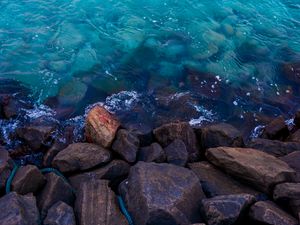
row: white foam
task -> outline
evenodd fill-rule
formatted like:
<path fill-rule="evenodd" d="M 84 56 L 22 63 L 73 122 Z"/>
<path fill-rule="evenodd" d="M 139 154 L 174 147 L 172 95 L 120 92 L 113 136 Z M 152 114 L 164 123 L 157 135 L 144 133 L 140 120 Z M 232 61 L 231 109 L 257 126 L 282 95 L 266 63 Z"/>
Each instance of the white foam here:
<path fill-rule="evenodd" d="M 202 114 L 202 115 L 199 116 L 199 118 L 194 118 L 189 121 L 189 124 L 192 126 L 198 126 L 203 124 L 203 122 L 213 122 L 215 119 L 215 113 L 214 113 L 210 110 L 205 109 L 203 106 L 195 105 L 193 105 L 198 112 Z"/>

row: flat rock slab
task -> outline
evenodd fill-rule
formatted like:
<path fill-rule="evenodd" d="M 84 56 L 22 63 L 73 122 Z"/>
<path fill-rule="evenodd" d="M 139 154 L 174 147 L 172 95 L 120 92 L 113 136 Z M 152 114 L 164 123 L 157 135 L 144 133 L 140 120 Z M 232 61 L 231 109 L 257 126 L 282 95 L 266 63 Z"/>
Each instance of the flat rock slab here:
<path fill-rule="evenodd" d="M 175 225 L 188 224 L 201 221 L 200 214 L 200 205 L 201 201 L 205 196 L 202 190 L 200 182 L 196 175 L 191 171 L 185 168 L 169 164 L 162 164 L 139 162 L 131 168 L 126 186 L 121 192 L 126 202 L 127 208 L 133 218 L 135 224 L 144 225 L 159 225 L 170 224 Z"/>
<path fill-rule="evenodd" d="M 78 225 L 127 225 L 127 222 L 125 218 L 119 210 L 116 196 L 108 186 L 108 181 L 94 179 L 87 182 L 82 183 L 76 195 L 75 210 L 77 218 Z"/>
<path fill-rule="evenodd" d="M 0 224 L 3 225 L 38 225 L 39 223 L 39 213 L 38 209 L 36 205 L 36 200 L 34 196 L 32 195 L 20 195 L 14 192 L 11 192 L 0 199 Z"/>
<path fill-rule="evenodd" d="M 8 178 L 10 174 L 13 167 L 13 162 L 11 158 L 9 156 L 9 152 L 4 149 L 0 148 L 0 190 L 4 189 L 5 187 L 6 181 Z"/>
<path fill-rule="evenodd" d="M 75 217 L 74 213 L 73 208 L 66 204 L 66 203 L 59 201 L 51 207 L 48 211 L 47 216 L 44 221 L 43 224 L 46 225 L 76 225 Z"/>
<path fill-rule="evenodd" d="M 262 192 L 271 193 L 272 189 L 276 184 L 285 182 L 294 181 L 296 177 L 296 172 L 292 169 L 284 162 L 271 155 L 265 153 L 254 149 L 246 148 L 239 148 L 221 147 L 216 148 L 212 148 L 207 150 L 206 155 L 208 160 L 216 166 L 223 169 L 229 174 L 243 180 L 247 182 Z"/>
<path fill-rule="evenodd" d="M 293 217 L 291 216 L 281 209 L 274 203 L 270 201 L 265 201 L 263 202 L 262 201 L 255 203 L 250 209 L 249 216 L 254 222 L 258 223 L 262 223 L 268 225 L 298 225 L 298 221 Z"/>
<path fill-rule="evenodd" d="M 289 154 L 285 156 L 280 158 L 283 161 L 287 163 L 290 167 L 296 171 L 296 181 L 300 183 L 300 162 L 299 164 L 300 160 L 300 151 L 296 151 L 298 152 L 294 152 Z"/>
<path fill-rule="evenodd" d="M 220 225 L 224 224 L 229 225 L 240 223 L 243 221 L 245 212 L 249 207 L 249 206 L 255 202 L 255 197 L 251 195 L 247 194 L 240 194 L 238 195 L 230 195 L 218 196 L 213 198 L 207 199 L 202 200 L 202 211 L 205 219 L 208 225 Z"/>
<path fill-rule="evenodd" d="M 111 154 L 109 151 L 98 145 L 87 143 L 77 143 L 69 145 L 66 149 L 59 152 L 55 157 L 53 161 L 53 167 L 58 168 L 62 172 L 72 172 L 86 170 L 94 167 L 100 165 L 107 163 L 111 160 Z"/>

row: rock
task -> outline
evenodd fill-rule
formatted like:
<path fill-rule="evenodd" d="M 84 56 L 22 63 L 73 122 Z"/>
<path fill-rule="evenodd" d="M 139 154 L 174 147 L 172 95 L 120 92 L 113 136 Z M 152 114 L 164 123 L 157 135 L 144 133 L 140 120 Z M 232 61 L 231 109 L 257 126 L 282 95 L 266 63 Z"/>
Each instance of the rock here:
<path fill-rule="evenodd" d="M 221 124 L 210 125 L 201 129 L 200 134 L 201 132 L 201 142 L 203 149 L 218 147 L 222 146 L 225 147 L 243 147 L 244 143 L 243 141 L 243 137 L 241 136 L 241 132 L 231 125 L 229 124 L 223 123 L 219 123 Z"/>
<path fill-rule="evenodd" d="M 202 211 L 205 219 L 208 225 L 219 225 L 224 224 L 228 225 L 241 223 L 244 218 L 246 210 L 255 202 L 255 197 L 251 195 L 247 194 L 240 194 L 238 195 L 230 195 L 218 196 L 213 198 L 207 199 L 202 199 Z"/>
<path fill-rule="evenodd" d="M 300 127 L 300 110 L 298 110 L 295 115 L 294 119 L 294 123 L 299 129 Z"/>
<path fill-rule="evenodd" d="M 285 142 L 274 140 L 270 140 L 266 139 L 256 138 L 257 139 L 252 139 L 247 145 L 247 147 L 257 149 L 277 157 L 284 156 L 291 153 L 295 151 L 300 151 L 300 143 L 289 142 Z"/>
<path fill-rule="evenodd" d="M 256 196 L 258 196 L 260 193 L 245 185 L 240 183 L 216 168 L 208 162 L 199 162 L 195 163 L 191 163 L 187 166 L 196 174 L 199 179 L 201 183 L 202 188 L 207 197 L 213 197 L 223 195 L 230 195 L 247 193 Z"/>
<path fill-rule="evenodd" d="M 161 146 L 157 143 L 152 143 L 150 146 L 144 147 L 139 150 L 138 155 L 138 159 L 139 161 L 150 162 L 162 163 L 163 162 L 166 160 L 166 155 L 164 151 Z"/>
<path fill-rule="evenodd" d="M 86 119 L 85 132 L 86 137 L 89 142 L 92 142 L 100 145 L 106 148 L 110 147 L 115 137 L 117 131 L 120 125 L 119 121 L 103 107 L 101 106 L 95 106 L 88 114 Z"/>
<path fill-rule="evenodd" d="M 9 156 L 9 152 L 4 149 L 0 148 L 0 190 L 4 189 L 6 184 L 6 180 L 7 180 L 10 174 L 13 167 L 13 162 L 11 158 Z"/>
<path fill-rule="evenodd" d="M 12 190 L 20 194 L 24 195 L 30 193 L 35 193 L 46 184 L 46 179 L 36 166 L 30 165 L 26 165 L 26 166 L 19 168 L 12 182 Z"/>
<path fill-rule="evenodd" d="M 160 144 L 164 147 L 166 147 L 170 144 L 176 139 L 180 139 L 181 140 L 185 143 L 187 150 L 189 154 L 189 159 L 190 161 L 194 161 L 198 159 L 199 157 L 199 144 L 193 129 L 192 129 L 188 123 L 184 122 L 179 122 L 177 123 L 171 123 L 163 125 L 160 127 L 153 130 L 154 135 L 159 144 Z"/>
<path fill-rule="evenodd" d="M 139 139 L 134 135 L 128 131 L 124 129 L 120 129 L 117 133 L 116 139 L 113 143 L 112 148 L 113 151 L 117 153 L 125 160 L 130 163 L 132 163 L 136 161 L 137 152 L 139 147 Z"/>
<path fill-rule="evenodd" d="M 101 180 L 99 179 L 108 180 L 113 182 L 116 180 L 121 179 L 127 176 L 129 172 L 130 166 L 129 164 L 124 161 L 120 160 L 113 160 L 113 161 L 103 167 L 93 170 L 88 172 L 82 173 L 72 176 L 69 178 L 72 186 L 73 187 L 77 190 L 80 186 L 81 183 L 94 179 Z"/>
<path fill-rule="evenodd" d="M 97 145 L 88 143 L 75 143 L 70 145 L 65 149 L 61 151 L 57 154 L 53 160 L 53 167 L 58 168 L 62 172 L 70 172 L 81 171 L 89 169 L 99 165 L 102 165 L 109 162 L 111 159 L 111 155 L 109 151 Z"/>
<path fill-rule="evenodd" d="M 45 225 L 76 225 L 75 216 L 72 207 L 61 201 L 60 201 L 56 203 L 48 210 L 47 216 L 45 219 L 43 223 Z"/>
<path fill-rule="evenodd" d="M 297 217 L 299 212 L 300 212 L 300 183 L 283 183 L 276 185 L 276 186 L 274 190 L 273 195 L 274 200 L 284 203 L 287 203 L 290 208 L 296 217 Z"/>
<path fill-rule="evenodd" d="M 135 224 L 144 225 L 154 225 L 173 224 L 171 225 L 188 224 L 200 221 L 199 209 L 200 203 L 205 196 L 203 192 L 198 178 L 193 172 L 185 168 L 169 164 L 162 164 L 139 162 L 131 168 L 127 182 L 121 184 L 125 184 L 120 192 L 125 200 L 129 212 L 133 218 Z"/>
<path fill-rule="evenodd" d="M 266 126 L 261 137 L 273 140 L 277 139 L 278 140 L 284 140 L 289 134 L 289 130 L 287 125 L 286 124 L 285 119 L 282 116 L 275 118 L 272 122 L 267 125 Z"/>
<path fill-rule="evenodd" d="M 22 108 L 22 105 L 20 101 L 19 101 L 15 98 L 9 95 L 8 95 L 4 97 L 2 101 L 4 103 L 2 108 L 2 112 L 5 118 L 8 119 L 16 118 L 20 113 Z"/>
<path fill-rule="evenodd" d="M 38 225 L 39 223 L 39 213 L 38 209 L 36 205 L 36 200 L 34 196 L 32 195 L 27 195 L 23 196 L 18 194 L 14 192 L 11 192 L 0 199 L 0 223 L 3 225 Z"/>
<path fill-rule="evenodd" d="M 125 218 L 120 211 L 117 204 L 117 199 L 115 195 L 112 191 L 108 186 L 108 181 L 100 180 L 90 180 L 92 181 L 82 183 L 76 195 L 75 210 L 78 222 L 78 225 L 124 225 L 128 223 Z"/>
<path fill-rule="evenodd" d="M 278 207 L 277 205 L 270 201 L 261 201 L 256 203 L 250 208 L 249 217 L 256 223 L 261 223 L 269 225 L 297 225 L 298 221 L 294 218 Z"/>
<path fill-rule="evenodd" d="M 168 163 L 170 163 L 179 166 L 185 166 L 188 160 L 188 153 L 185 145 L 183 141 L 179 139 L 175 139 L 173 142 L 164 149 L 166 153 Z"/>
<path fill-rule="evenodd" d="M 300 62 L 295 62 L 293 63 L 287 63 L 283 65 L 283 75 L 290 81 L 294 82 L 298 84 L 300 84 Z"/>
<path fill-rule="evenodd" d="M 270 193 L 274 185 L 284 182 L 294 181 L 296 177 L 296 172 L 292 169 L 284 162 L 271 155 L 265 153 L 254 149 L 246 148 L 219 147 L 217 148 L 212 148 L 207 150 L 206 155 L 207 159 L 216 166 L 219 167 L 229 174 L 247 182 L 259 190 L 263 192 Z"/>
<path fill-rule="evenodd" d="M 152 130 L 152 128 L 151 127 L 146 125 L 147 124 L 139 124 L 139 126 L 138 128 L 128 129 L 139 139 L 140 143 L 140 146 L 143 147 L 151 145 L 154 141 Z"/>
<path fill-rule="evenodd" d="M 56 203 L 60 201 L 64 202 L 69 205 L 73 205 L 74 197 L 72 187 L 61 177 L 60 177 L 53 173 L 50 173 L 45 175 L 47 182 L 43 189 L 38 193 L 37 198 L 38 206 L 40 210 L 42 218 L 44 218 L 47 214 L 48 209 Z"/>
<path fill-rule="evenodd" d="M 290 167 L 296 171 L 296 182 L 300 182 L 300 151 L 296 151 L 298 152 L 294 152 L 289 154 L 285 156 L 280 158 L 283 161 L 287 163 Z"/>
<path fill-rule="evenodd" d="M 287 141 L 292 142 L 298 142 L 300 145 L 299 141 L 300 143 L 300 129 L 297 130 L 297 131 L 290 135 L 287 139 Z"/>

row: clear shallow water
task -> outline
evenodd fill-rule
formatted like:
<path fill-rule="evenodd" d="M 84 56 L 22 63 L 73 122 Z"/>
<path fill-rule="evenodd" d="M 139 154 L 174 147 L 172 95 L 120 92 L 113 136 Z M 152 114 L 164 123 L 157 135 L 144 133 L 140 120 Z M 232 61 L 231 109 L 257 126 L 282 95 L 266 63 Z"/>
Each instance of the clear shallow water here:
<path fill-rule="evenodd" d="M 64 108 L 73 107 L 72 115 L 83 113 L 86 106 L 98 101 L 105 102 L 111 111 L 122 112 L 122 116 L 133 121 L 154 122 L 174 118 L 190 120 L 193 124 L 216 120 L 229 120 L 233 117 L 244 119 L 250 116 L 256 120 L 257 114 L 269 115 L 288 114 L 298 107 L 300 93 L 299 84 L 287 81 L 282 74 L 281 67 L 283 63 L 300 61 L 300 3 L 296 0 L 204 0 L 200 1 L 192 0 L 149 0 L 46 0 L 1 0 L 0 5 L 0 78 L 16 79 L 31 88 L 38 104 L 45 102 L 56 107 Z"/>

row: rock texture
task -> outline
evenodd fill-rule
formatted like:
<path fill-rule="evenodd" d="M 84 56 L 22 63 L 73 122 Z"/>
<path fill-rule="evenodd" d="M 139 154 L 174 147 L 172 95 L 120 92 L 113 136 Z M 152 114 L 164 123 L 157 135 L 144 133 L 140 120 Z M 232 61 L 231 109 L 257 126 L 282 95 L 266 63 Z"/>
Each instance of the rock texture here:
<path fill-rule="evenodd" d="M 275 119 L 270 123 L 266 126 L 262 135 L 263 138 L 266 138 L 274 140 L 282 140 L 289 136 L 289 130 L 287 125 L 286 124 L 285 119 L 281 116 Z"/>
<path fill-rule="evenodd" d="M 209 161 L 218 167 L 222 168 L 228 173 L 247 182 L 259 190 L 268 193 L 276 184 L 284 182 L 294 181 L 296 177 L 295 171 L 289 167 L 286 163 L 280 160 L 275 157 L 260 151 L 254 149 L 244 148 L 219 147 L 215 148 L 208 149 L 206 155 Z"/>
<path fill-rule="evenodd" d="M 150 162 L 154 162 L 159 163 L 165 162 L 166 158 L 166 155 L 162 147 L 157 143 L 153 143 L 149 146 L 147 146 L 140 149 L 138 153 L 138 161 Z"/>
<path fill-rule="evenodd" d="M 13 162 L 9 155 L 8 151 L 5 150 L 0 148 L 0 190 L 4 189 L 5 187 L 6 181 L 10 174 L 13 167 Z"/>
<path fill-rule="evenodd" d="M 111 155 L 109 151 L 105 149 L 98 145 L 86 143 L 76 143 L 70 145 L 65 149 L 58 153 L 55 157 L 52 164 L 62 172 L 72 172 L 86 170 L 94 167 L 100 165 L 107 163 L 111 160 Z"/>
<path fill-rule="evenodd" d="M 300 182 L 300 162 L 299 164 L 300 160 L 300 151 L 296 151 L 298 152 L 294 152 L 290 154 L 280 158 L 283 161 L 287 163 L 290 167 L 296 171 L 296 181 L 299 182 Z"/>
<path fill-rule="evenodd" d="M 166 154 L 167 160 L 168 163 L 184 167 L 188 161 L 188 153 L 185 145 L 183 141 L 179 139 L 175 139 L 173 142 L 164 149 Z"/>
<path fill-rule="evenodd" d="M 195 222 L 199 222 L 200 202 L 205 196 L 203 192 L 198 178 L 193 172 L 185 168 L 176 166 L 175 165 L 138 162 L 135 166 L 131 168 L 127 183 L 121 192 L 126 202 L 127 208 L 131 214 L 135 224 L 144 225 L 157 225 L 170 224 L 174 225 L 185 224 L 189 224 Z"/>
<path fill-rule="evenodd" d="M 97 143 L 105 148 L 106 148 L 110 147 L 115 137 L 117 131 L 120 125 L 119 121 L 103 107 L 101 106 L 95 106 L 88 114 L 86 119 L 85 132 L 86 137 L 89 142 Z"/>
<path fill-rule="evenodd" d="M 288 141 L 293 142 L 298 142 L 300 145 L 300 129 L 298 130 L 292 134 L 287 138 Z"/>
<path fill-rule="evenodd" d="M 59 201 L 51 207 L 48 211 L 47 216 L 44 221 L 43 224 L 46 225 L 76 225 L 75 217 L 74 213 L 73 208 L 66 204 L 66 203 Z"/>

